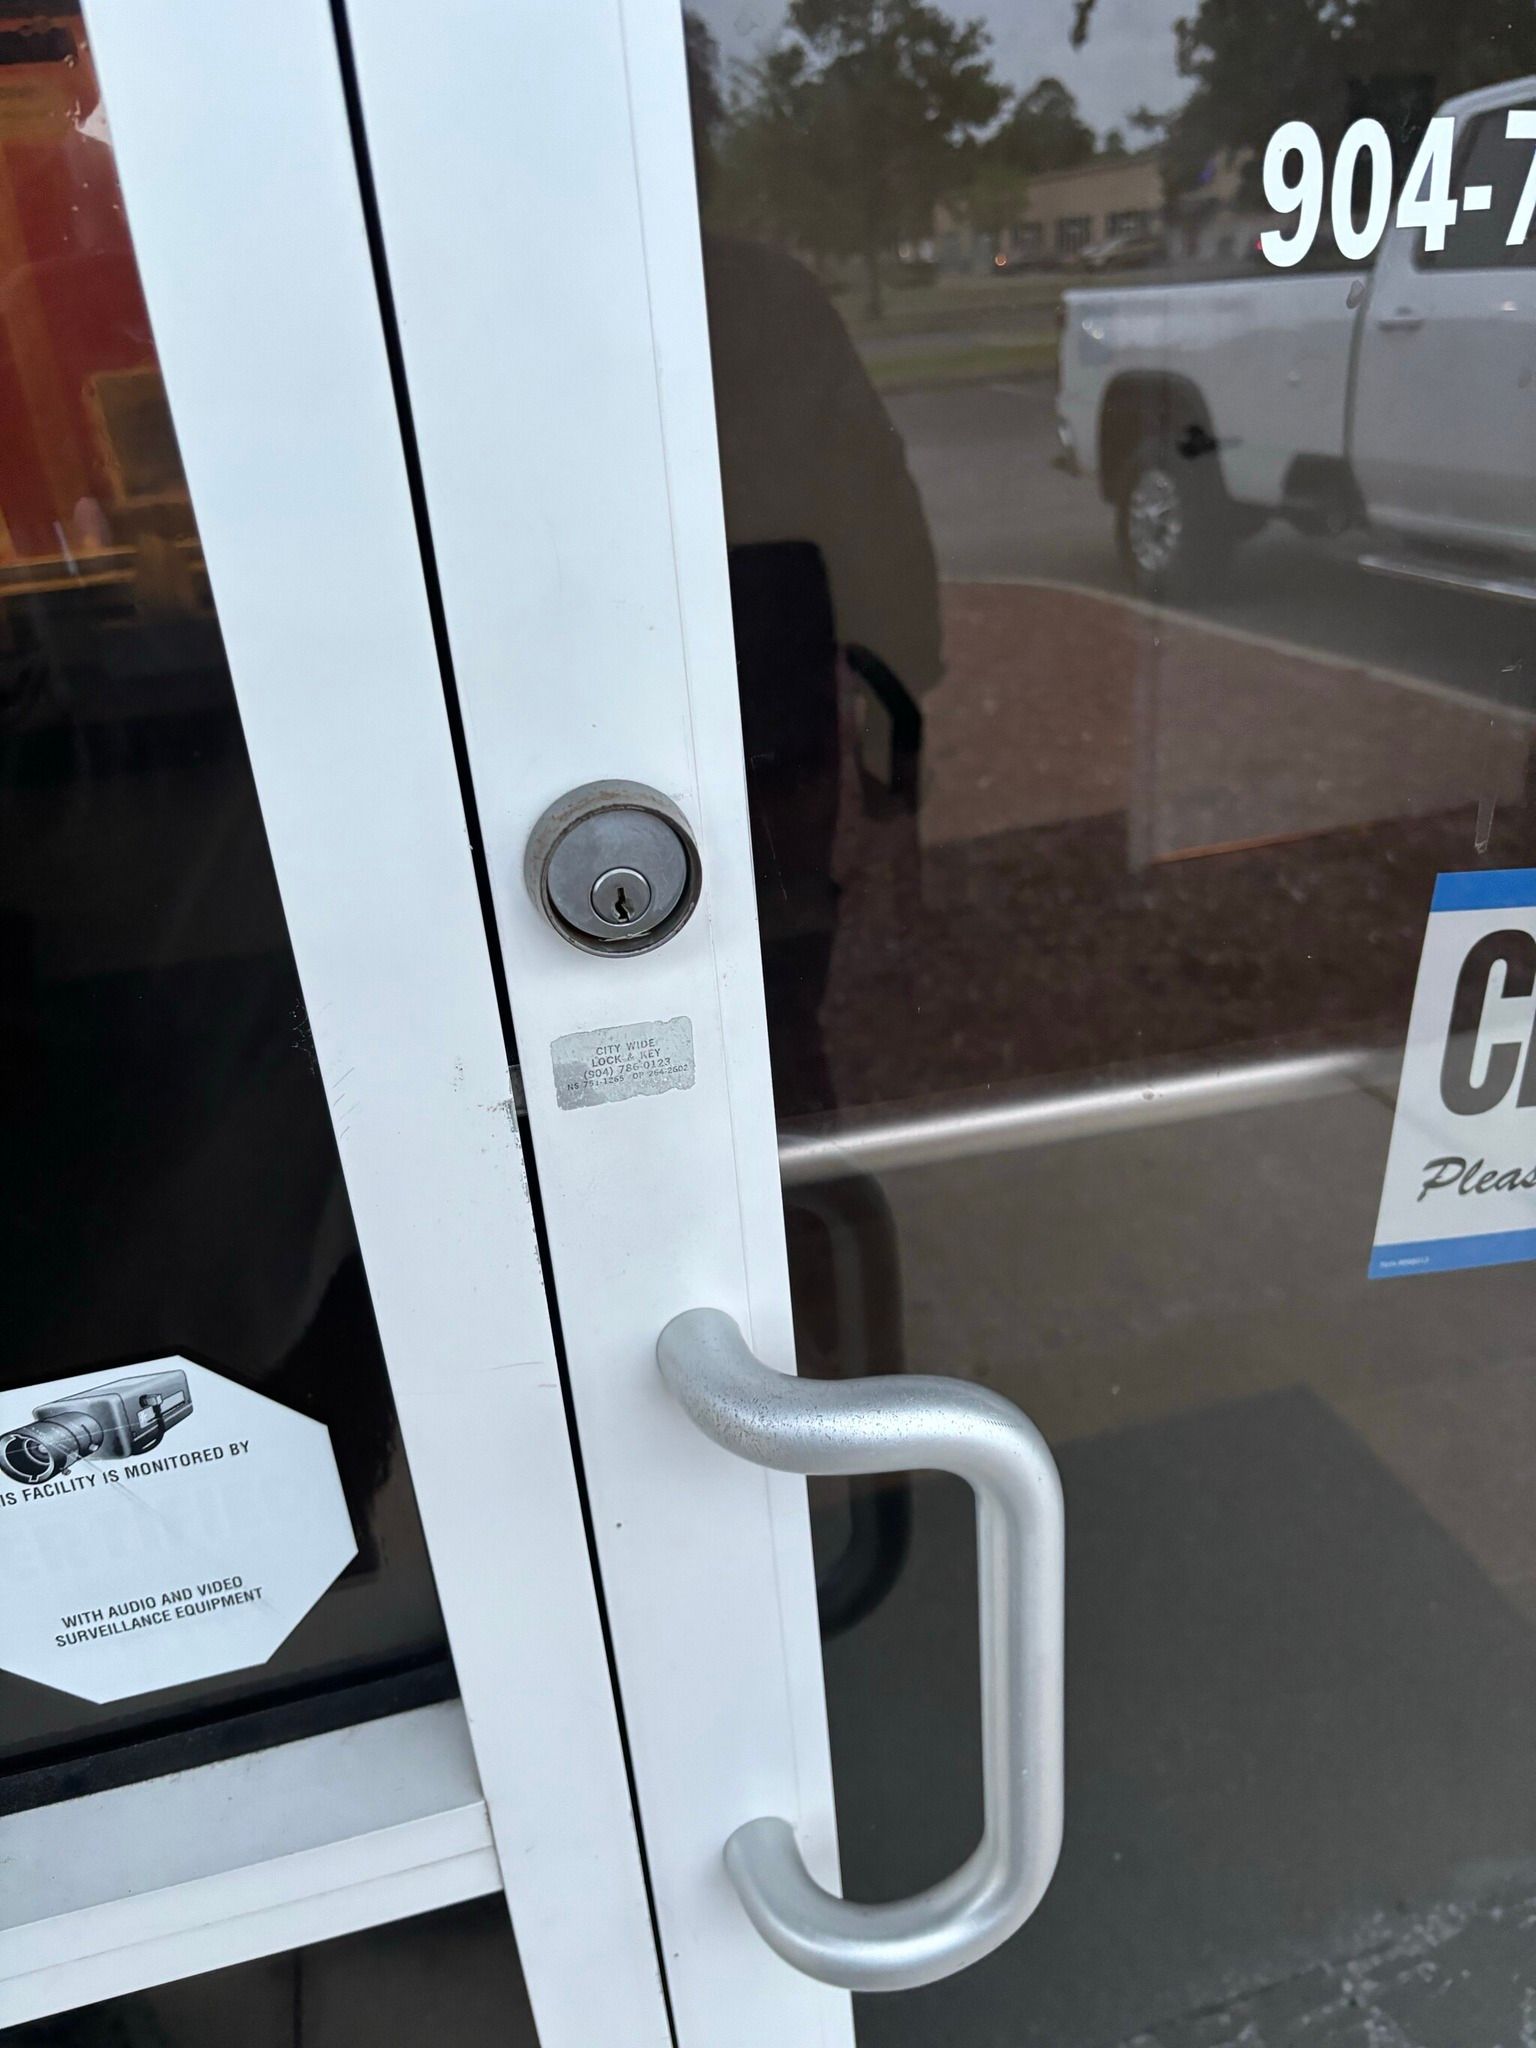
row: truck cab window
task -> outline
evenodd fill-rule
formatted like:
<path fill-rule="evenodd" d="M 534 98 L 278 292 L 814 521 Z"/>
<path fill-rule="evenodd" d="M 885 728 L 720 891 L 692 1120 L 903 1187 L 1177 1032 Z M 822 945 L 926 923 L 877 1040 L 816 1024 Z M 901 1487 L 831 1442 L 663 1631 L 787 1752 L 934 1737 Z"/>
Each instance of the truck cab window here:
<path fill-rule="evenodd" d="M 1509 247 L 1507 238 L 1533 161 L 1530 141 L 1508 139 L 1505 132 L 1510 109 L 1502 108 L 1478 117 L 1464 146 L 1459 173 L 1453 180 L 1454 188 L 1463 193 L 1482 184 L 1492 188 L 1492 207 L 1474 212 L 1463 205 L 1449 230 L 1444 252 L 1426 255 L 1421 246 L 1415 258 L 1420 267 L 1457 270 L 1528 268 L 1536 264 L 1536 238 L 1527 237 L 1521 246 Z"/>

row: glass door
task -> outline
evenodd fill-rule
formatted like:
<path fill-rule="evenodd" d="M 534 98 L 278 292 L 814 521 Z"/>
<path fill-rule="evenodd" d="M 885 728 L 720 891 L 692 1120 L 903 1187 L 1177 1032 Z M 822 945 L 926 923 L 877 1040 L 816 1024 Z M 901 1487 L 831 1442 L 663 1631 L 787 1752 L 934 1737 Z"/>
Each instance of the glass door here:
<path fill-rule="evenodd" d="M 0 2018 L 23 2040 L 183 2042 L 239 2024 L 253 2043 L 341 2037 L 372 2001 L 378 2040 L 415 2037 L 440 2013 L 444 1977 L 465 2039 L 664 2041 L 649 1911 L 441 672 L 339 55 L 327 8 L 295 1 L 251 15 L 147 4 L 2 10 L 0 65 L 0 1019 L 4 1037 L 5 1324 L 0 1347 Z M 386 1939 L 358 1931 L 441 1910 Z"/>
<path fill-rule="evenodd" d="M 1527 1954 L 1536 1857 L 1528 1148 L 1516 1082 L 1530 1029 L 1532 433 L 1528 268 L 1536 31 L 1494 6 L 1320 17 L 1309 7 L 829 5 L 440 10 L 426 70 L 405 6 L 356 0 L 349 11 L 546 1214 L 679 2041 L 1048 2044 L 1050 2048 L 1516 2041 L 1532 2025 Z M 699 907 L 664 943 L 607 942 L 546 856 L 606 811 L 580 874 L 599 918 L 651 877 L 632 816 L 675 806 L 700 850 Z M 1050 1464 L 1022 1423 L 1002 1476 L 943 1433 L 1004 1403 L 1034 1420 L 1059 1471 L 1066 1508 L 1064 1694 Z M 469 118 L 490 79 L 507 82 L 516 118 Z M 811 1883 L 879 1909 L 861 1924 Z"/>

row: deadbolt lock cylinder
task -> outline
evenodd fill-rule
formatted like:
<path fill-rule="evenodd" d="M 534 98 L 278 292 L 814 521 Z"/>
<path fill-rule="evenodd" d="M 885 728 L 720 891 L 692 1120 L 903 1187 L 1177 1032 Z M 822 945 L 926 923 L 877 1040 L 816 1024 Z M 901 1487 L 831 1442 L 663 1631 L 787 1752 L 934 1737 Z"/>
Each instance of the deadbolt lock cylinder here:
<path fill-rule="evenodd" d="M 688 921 L 699 899 L 702 877 L 698 846 L 680 809 L 659 791 L 627 780 L 590 782 L 562 797 L 545 812 L 531 834 L 525 854 L 525 881 L 532 899 L 558 934 L 580 949 L 599 954 L 640 953 L 664 943 Z"/>

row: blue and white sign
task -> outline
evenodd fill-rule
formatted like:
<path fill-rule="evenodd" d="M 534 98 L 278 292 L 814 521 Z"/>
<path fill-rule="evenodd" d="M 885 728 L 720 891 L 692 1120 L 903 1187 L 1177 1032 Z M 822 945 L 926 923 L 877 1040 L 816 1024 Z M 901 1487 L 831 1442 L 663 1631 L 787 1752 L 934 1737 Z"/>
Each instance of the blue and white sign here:
<path fill-rule="evenodd" d="M 1488 1266 L 1536 1258 L 1536 869 L 1444 874 L 1437 881 L 1419 969 L 1371 1263 L 1371 1278 Z"/>

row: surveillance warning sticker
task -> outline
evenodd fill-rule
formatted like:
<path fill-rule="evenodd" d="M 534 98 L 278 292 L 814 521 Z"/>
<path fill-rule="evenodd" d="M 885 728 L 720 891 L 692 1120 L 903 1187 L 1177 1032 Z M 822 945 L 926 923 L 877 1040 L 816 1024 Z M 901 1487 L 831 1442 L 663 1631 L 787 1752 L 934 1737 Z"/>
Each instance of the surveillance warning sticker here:
<path fill-rule="evenodd" d="M 82 1373 L 0 1395 L 0 1582 L 6 1589 L 0 1668 L 96 1703 L 113 1701 L 261 1664 L 272 1655 L 354 1555 L 356 1546 L 329 1436 L 324 1426 L 181 1357 Z"/>
<path fill-rule="evenodd" d="M 1444 874 L 1437 881 L 1418 973 L 1370 1271 L 1374 1279 L 1536 1259 L 1536 869 Z"/>

